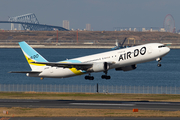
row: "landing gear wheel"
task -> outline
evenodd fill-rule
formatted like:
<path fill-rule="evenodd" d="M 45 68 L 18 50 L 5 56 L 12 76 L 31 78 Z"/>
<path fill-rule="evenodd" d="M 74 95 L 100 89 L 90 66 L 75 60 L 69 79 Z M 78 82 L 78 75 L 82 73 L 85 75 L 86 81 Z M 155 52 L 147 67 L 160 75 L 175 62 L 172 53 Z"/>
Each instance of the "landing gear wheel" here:
<path fill-rule="evenodd" d="M 94 80 L 94 77 L 92 76 L 90 76 L 89 80 Z"/>
<path fill-rule="evenodd" d="M 94 80 L 94 77 L 92 76 L 85 76 L 85 79 L 88 80 Z"/>
<path fill-rule="evenodd" d="M 111 76 L 106 76 L 106 80 L 111 79 Z"/>
<path fill-rule="evenodd" d="M 108 80 L 112 77 L 106 75 L 102 75 L 101 78 L 104 79 Z"/>
<path fill-rule="evenodd" d="M 101 78 L 104 79 L 108 80 L 112 78 L 111 77 L 107 75 L 107 71 L 104 71 L 105 75 L 102 75 Z"/>
<path fill-rule="evenodd" d="M 161 64 L 159 62 L 157 66 L 160 67 L 161 67 Z"/>
<path fill-rule="evenodd" d="M 155 60 L 159 62 L 158 63 L 157 66 L 160 67 L 161 67 L 161 62 L 162 58 L 158 58 Z"/>
<path fill-rule="evenodd" d="M 106 75 L 102 75 L 101 78 L 104 79 L 106 78 Z"/>
<path fill-rule="evenodd" d="M 85 79 L 88 80 L 89 78 L 89 76 L 85 76 Z"/>

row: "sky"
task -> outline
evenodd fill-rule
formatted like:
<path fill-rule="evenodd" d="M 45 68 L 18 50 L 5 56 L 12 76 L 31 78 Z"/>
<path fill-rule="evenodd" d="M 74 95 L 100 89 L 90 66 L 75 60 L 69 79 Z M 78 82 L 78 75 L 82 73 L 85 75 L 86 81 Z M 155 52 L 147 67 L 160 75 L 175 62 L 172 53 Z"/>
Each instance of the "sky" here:
<path fill-rule="evenodd" d="M 164 18 L 167 14 L 171 14 L 175 21 L 175 25 L 176 29 L 180 29 L 180 16 L 179 12 L 180 8 L 180 0 L 0 0 L 0 21 L 8 20 L 8 17 L 12 17 L 21 15 L 29 13 L 34 13 L 38 19 L 39 23 L 51 25 L 62 26 L 63 20 L 68 20 L 70 23 L 70 29 L 85 29 L 87 23 L 91 24 L 91 28 L 95 31 L 103 30 L 110 31 L 114 30 L 114 27 L 163 27 Z M 10 24 L 4 24 L 0 23 L 0 29 L 10 29 Z"/>

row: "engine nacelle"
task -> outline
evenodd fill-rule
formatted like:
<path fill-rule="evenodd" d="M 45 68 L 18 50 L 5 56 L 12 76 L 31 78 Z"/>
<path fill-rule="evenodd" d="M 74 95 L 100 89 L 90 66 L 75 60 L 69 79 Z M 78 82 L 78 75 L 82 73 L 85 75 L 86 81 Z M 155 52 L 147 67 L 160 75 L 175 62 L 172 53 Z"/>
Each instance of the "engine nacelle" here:
<path fill-rule="evenodd" d="M 137 68 L 137 65 L 131 65 L 129 66 L 117 68 L 114 70 L 118 71 L 123 70 L 124 71 L 128 71 L 133 70 Z"/>
<path fill-rule="evenodd" d="M 89 70 L 92 71 L 97 72 L 101 72 L 105 71 L 109 69 L 109 67 L 107 63 L 108 62 L 96 62 L 94 63 L 93 64 L 93 65 L 91 69 Z"/>

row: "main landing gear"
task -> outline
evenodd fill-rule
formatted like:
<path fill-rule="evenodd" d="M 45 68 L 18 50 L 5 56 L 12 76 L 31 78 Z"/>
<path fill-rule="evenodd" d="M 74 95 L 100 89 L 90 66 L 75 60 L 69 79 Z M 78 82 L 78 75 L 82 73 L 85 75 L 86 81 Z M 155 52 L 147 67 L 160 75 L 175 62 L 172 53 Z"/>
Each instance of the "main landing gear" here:
<path fill-rule="evenodd" d="M 104 79 L 108 80 L 111 79 L 111 78 L 112 77 L 107 75 L 107 71 L 103 72 L 106 74 L 104 75 L 102 75 L 101 78 Z M 88 80 L 94 80 L 94 77 L 90 75 L 90 72 L 89 75 L 85 76 L 85 79 Z"/>
<path fill-rule="evenodd" d="M 109 80 L 111 77 L 107 75 L 107 71 L 104 71 L 105 75 L 102 75 L 101 78 L 104 79 Z"/>
<path fill-rule="evenodd" d="M 160 67 L 161 67 L 161 62 L 162 58 L 158 58 L 155 60 L 159 62 L 158 63 L 157 66 Z"/>
<path fill-rule="evenodd" d="M 88 76 L 85 76 L 85 79 L 88 80 L 94 80 L 94 77 L 89 74 Z"/>

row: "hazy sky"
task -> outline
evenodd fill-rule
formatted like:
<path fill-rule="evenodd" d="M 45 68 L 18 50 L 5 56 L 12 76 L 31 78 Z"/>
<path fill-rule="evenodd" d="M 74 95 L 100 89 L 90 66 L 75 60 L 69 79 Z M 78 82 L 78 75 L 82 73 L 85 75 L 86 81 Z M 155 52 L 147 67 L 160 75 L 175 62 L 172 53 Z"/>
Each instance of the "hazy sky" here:
<path fill-rule="evenodd" d="M 180 29 L 180 0 L 0 0 L 0 20 L 8 20 L 8 16 L 12 17 L 34 12 L 40 23 L 45 24 L 53 25 L 62 26 L 62 20 L 69 20 L 70 24 L 70 28 L 77 29 L 84 29 L 87 23 L 91 24 L 91 28 L 95 31 L 96 30 L 114 30 L 113 27 L 163 27 L 163 22 L 166 15 L 170 14 L 174 17 L 175 21 L 175 25 L 177 29 Z M 10 24 L 0 24 L 0 29 L 4 28 L 5 29 L 10 29 Z"/>

